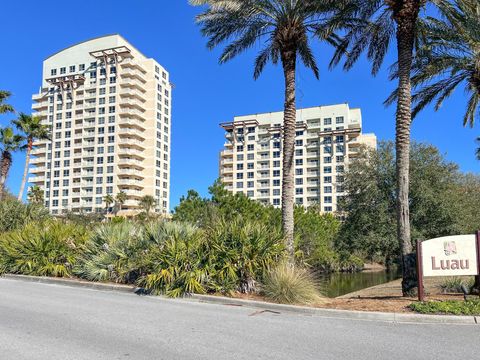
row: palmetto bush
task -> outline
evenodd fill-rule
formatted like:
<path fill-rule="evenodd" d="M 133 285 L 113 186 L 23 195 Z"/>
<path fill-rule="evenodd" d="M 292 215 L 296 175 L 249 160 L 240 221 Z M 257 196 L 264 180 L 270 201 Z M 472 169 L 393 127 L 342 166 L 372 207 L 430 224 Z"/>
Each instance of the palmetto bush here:
<path fill-rule="evenodd" d="M 145 255 L 147 247 L 147 242 L 144 238 L 142 228 L 134 223 L 130 222 L 123 222 L 121 223 L 114 223 L 104 224 L 96 228 L 89 240 L 84 246 L 82 257 L 73 272 L 78 276 L 93 281 L 111 281 L 119 283 L 132 283 L 141 275 L 141 271 L 138 259 Z"/>
<path fill-rule="evenodd" d="M 76 262 L 82 245 L 88 237 L 86 230 L 78 226 L 53 221 L 45 223 L 31 223 L 21 229 L 2 234 L 0 237 L 0 272 L 4 272 L 40 276 L 68 277 L 72 275 L 72 269 Z"/>
<path fill-rule="evenodd" d="M 147 274 L 139 279 L 138 284 L 157 294 L 165 294 L 173 297 L 177 297 L 186 293 L 205 293 L 205 285 L 208 281 L 208 264 L 204 260 L 203 245 L 204 239 L 200 230 L 193 226 L 186 223 L 170 222 L 149 223 L 145 228 L 145 238 L 149 243 L 148 251 L 142 261 Z"/>
<path fill-rule="evenodd" d="M 266 270 L 285 256 L 283 238 L 279 227 L 271 226 L 261 222 L 239 218 L 228 221 L 221 219 L 208 226 L 205 230 L 206 239 L 204 252 L 207 256 L 207 261 L 210 265 L 212 279 L 210 291 L 231 292 L 229 291 L 252 292 L 256 290 L 258 280 L 262 278 Z"/>
<path fill-rule="evenodd" d="M 32 204 L 26 204 L 9 197 L 0 201 L 0 233 L 11 231 L 24 226 L 33 221 L 43 221 L 50 218 L 48 211 L 42 205 Z"/>
<path fill-rule="evenodd" d="M 145 268 L 148 274 L 141 279 L 139 284 L 154 292 L 176 297 L 188 293 L 222 292 L 227 293 L 235 291 L 250 292 L 255 290 L 257 282 L 264 274 L 267 268 L 277 262 L 285 254 L 280 229 L 272 228 L 255 221 L 237 219 L 230 222 L 220 218 L 204 229 L 198 229 L 191 225 L 176 222 L 155 224 L 146 227 L 145 234 L 151 244 L 145 258 Z"/>

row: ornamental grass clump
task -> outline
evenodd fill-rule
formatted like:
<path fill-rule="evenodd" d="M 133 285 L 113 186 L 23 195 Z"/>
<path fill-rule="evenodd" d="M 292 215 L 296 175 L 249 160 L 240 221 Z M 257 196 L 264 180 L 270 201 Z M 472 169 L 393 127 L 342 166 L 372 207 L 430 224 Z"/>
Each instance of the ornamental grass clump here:
<path fill-rule="evenodd" d="M 263 281 L 262 292 L 265 297 L 277 303 L 294 304 L 309 304 L 321 302 L 322 298 L 318 289 L 318 285 L 311 273 L 306 268 L 294 267 L 284 263 L 268 271 Z"/>

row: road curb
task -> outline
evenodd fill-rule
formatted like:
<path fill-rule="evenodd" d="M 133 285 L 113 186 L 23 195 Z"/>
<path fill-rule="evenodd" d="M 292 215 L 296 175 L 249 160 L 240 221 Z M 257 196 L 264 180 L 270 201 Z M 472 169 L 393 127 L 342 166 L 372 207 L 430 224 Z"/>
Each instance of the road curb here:
<path fill-rule="evenodd" d="M 92 282 L 80 280 L 72 279 L 58 278 L 23 275 L 9 274 L 5 274 L 0 277 L 7 279 L 48 284 L 61 285 L 93 289 L 97 290 L 116 291 L 130 293 L 134 293 L 138 288 L 126 285 L 118 284 L 109 284 Z"/>
<path fill-rule="evenodd" d="M 318 308 L 270 303 L 252 300 L 237 299 L 217 296 L 192 294 L 190 298 L 201 302 L 235 306 L 242 306 L 282 312 L 288 312 L 309 315 L 313 315 L 332 318 L 359 320 L 381 321 L 398 323 L 449 324 L 465 324 L 474 325 L 480 323 L 480 317 L 470 316 L 432 315 L 376 312 L 358 311 Z"/>
<path fill-rule="evenodd" d="M 427 315 L 419 314 L 374 312 L 318 308 L 271 303 L 253 300 L 239 299 L 219 296 L 192 294 L 183 298 L 184 301 L 189 301 L 230 306 L 235 306 L 253 308 L 278 312 L 284 312 L 332 318 L 359 320 L 380 321 L 396 323 L 446 324 L 453 324 L 480 325 L 480 316 Z M 1 276 L 6 279 L 31 282 L 86 288 L 98 290 L 113 291 L 128 293 L 135 293 L 139 288 L 127 285 L 98 283 L 71 279 L 31 276 L 23 275 L 5 274 Z"/>

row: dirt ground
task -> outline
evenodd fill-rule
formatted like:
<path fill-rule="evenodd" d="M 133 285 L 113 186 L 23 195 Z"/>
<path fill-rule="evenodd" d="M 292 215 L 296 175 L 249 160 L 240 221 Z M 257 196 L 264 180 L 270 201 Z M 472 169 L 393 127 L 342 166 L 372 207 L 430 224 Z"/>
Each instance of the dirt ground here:
<path fill-rule="evenodd" d="M 411 311 L 408 307 L 411 303 L 419 300 L 415 297 L 409 298 L 403 298 L 401 291 L 401 279 L 379 285 L 341 296 L 337 298 L 325 298 L 317 304 L 311 305 L 318 308 L 341 309 L 346 310 L 367 311 L 390 312 L 402 313 Z M 463 300 L 463 295 L 457 294 L 443 294 L 439 285 L 445 279 L 441 278 L 430 278 L 425 280 L 426 300 Z M 266 301 L 261 296 L 253 295 L 238 294 L 234 297 L 253 300 Z"/>

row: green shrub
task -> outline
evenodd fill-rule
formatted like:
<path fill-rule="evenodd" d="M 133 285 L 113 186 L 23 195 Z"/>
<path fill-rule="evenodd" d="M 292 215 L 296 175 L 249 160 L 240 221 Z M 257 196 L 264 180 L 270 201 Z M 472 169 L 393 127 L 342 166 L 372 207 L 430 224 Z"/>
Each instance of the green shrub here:
<path fill-rule="evenodd" d="M 247 220 L 238 217 L 229 221 L 221 219 L 213 223 L 205 229 L 206 242 L 204 251 L 208 256 L 207 260 L 211 268 L 213 281 L 211 291 L 220 291 L 224 292 L 237 291 L 244 293 L 256 291 L 256 282 L 262 278 L 267 269 L 278 263 L 284 256 L 284 248 L 283 237 L 279 229 L 259 221 Z"/>
<path fill-rule="evenodd" d="M 204 240 L 199 230 L 195 227 L 186 223 L 170 222 L 148 223 L 145 230 L 145 238 L 149 244 L 148 251 L 143 259 L 146 274 L 139 279 L 138 284 L 142 286 L 156 294 L 163 294 L 173 297 L 177 297 L 187 293 L 205 293 L 204 285 L 208 280 L 208 265 L 204 260 L 205 256 L 202 244 Z"/>
<path fill-rule="evenodd" d="M 321 299 L 317 284 L 314 278 L 308 270 L 304 268 L 290 266 L 287 264 L 282 264 L 268 271 L 263 281 L 262 292 L 267 298 L 275 302 L 290 304 L 305 304 L 318 302 Z"/>
<path fill-rule="evenodd" d="M 480 299 L 473 299 L 475 300 L 459 301 L 455 300 L 441 301 L 437 301 L 417 302 L 413 303 L 409 306 L 413 311 L 424 314 L 442 314 L 465 315 L 480 315 Z"/>
<path fill-rule="evenodd" d="M 78 265 L 74 268 L 74 273 L 78 276 L 93 281 L 111 281 L 119 283 L 133 283 L 142 273 L 140 268 L 138 259 L 145 255 L 147 247 L 147 243 L 143 236 L 143 232 L 141 228 L 132 222 L 123 222 L 119 223 L 114 223 L 104 224 L 96 228 L 88 242 L 84 245 L 83 255 L 80 260 Z"/>
<path fill-rule="evenodd" d="M 67 225 L 56 221 L 52 221 L 47 223 L 32 223 L 25 226 L 24 228 L 4 234 L 0 237 L 0 272 L 4 272 L 20 274 L 42 276 L 68 277 L 72 275 L 72 268 L 76 263 L 82 244 L 87 240 L 87 234 L 84 228 L 72 225 Z"/>
<path fill-rule="evenodd" d="M 0 233 L 2 233 L 18 229 L 33 221 L 41 222 L 50 219 L 50 216 L 47 210 L 41 205 L 29 204 L 23 204 L 23 203 L 11 198 L 6 198 L 0 202 Z"/>
<path fill-rule="evenodd" d="M 183 223 L 172 222 L 160 223 L 146 226 L 145 235 L 151 245 L 144 260 L 147 275 L 141 278 L 139 284 L 156 293 L 161 293 L 170 296 L 178 296 L 188 293 L 220 292 L 229 293 L 234 291 L 251 292 L 255 291 L 257 282 L 264 274 L 266 269 L 278 262 L 283 256 L 283 244 L 280 232 L 256 221 L 238 219 L 231 221 L 220 219 L 214 221 L 204 230 L 200 230 L 193 226 Z"/>

